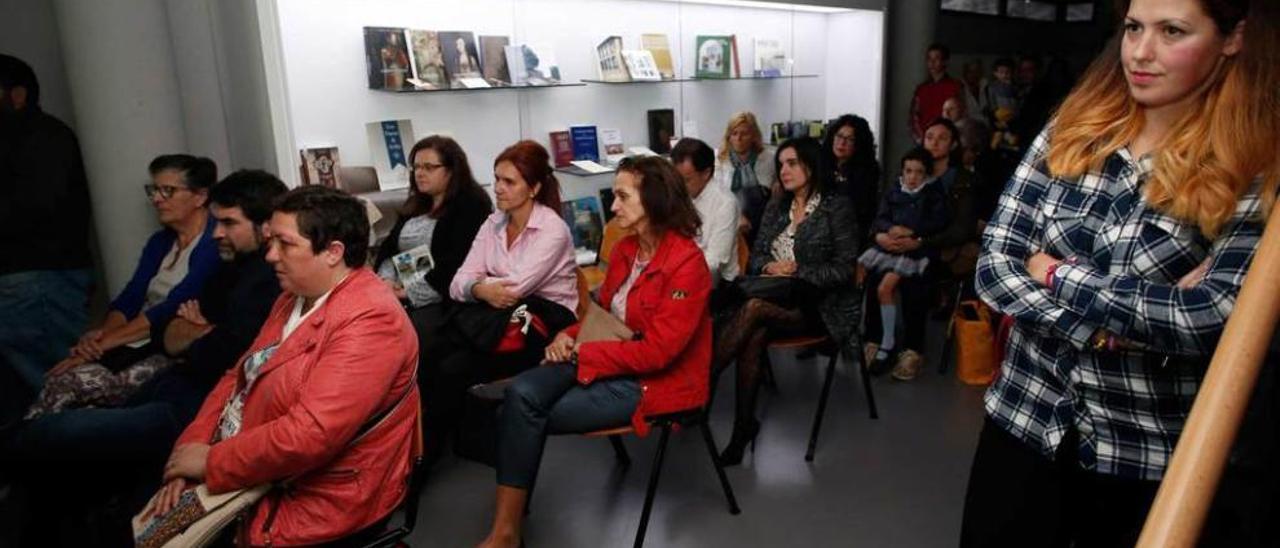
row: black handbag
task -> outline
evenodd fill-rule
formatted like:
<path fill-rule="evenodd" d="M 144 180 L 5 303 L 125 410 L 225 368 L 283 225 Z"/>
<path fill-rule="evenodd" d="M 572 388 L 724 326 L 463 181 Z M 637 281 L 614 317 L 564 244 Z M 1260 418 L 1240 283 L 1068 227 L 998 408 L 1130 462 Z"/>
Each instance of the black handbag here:
<path fill-rule="evenodd" d="M 740 292 L 744 300 L 754 298 L 762 299 L 781 306 L 792 307 L 798 300 L 801 281 L 793 277 L 775 276 L 745 276 L 736 280 L 735 285 Z"/>

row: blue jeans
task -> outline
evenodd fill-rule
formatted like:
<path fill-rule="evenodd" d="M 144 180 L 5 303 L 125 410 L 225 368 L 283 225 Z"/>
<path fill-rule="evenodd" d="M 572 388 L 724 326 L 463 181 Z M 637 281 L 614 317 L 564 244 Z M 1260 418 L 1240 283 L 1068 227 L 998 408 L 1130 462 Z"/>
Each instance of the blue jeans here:
<path fill-rule="evenodd" d="M 581 433 L 629 424 L 640 400 L 641 392 L 639 383 L 629 376 L 599 380 L 587 386 L 577 384 L 575 367 L 568 364 L 555 364 L 536 367 L 520 374 L 506 390 L 500 419 L 497 458 L 497 480 L 499 485 L 530 490 L 536 477 L 547 435 Z"/>
<path fill-rule="evenodd" d="M 12 368 L 22 382 L 28 398 L 39 392 L 43 384 L 44 373 L 56 363 L 67 356 L 68 349 L 74 345 L 85 329 L 88 315 L 87 306 L 90 272 L 84 269 L 72 270 L 52 270 L 17 272 L 0 276 L 0 361 Z"/>

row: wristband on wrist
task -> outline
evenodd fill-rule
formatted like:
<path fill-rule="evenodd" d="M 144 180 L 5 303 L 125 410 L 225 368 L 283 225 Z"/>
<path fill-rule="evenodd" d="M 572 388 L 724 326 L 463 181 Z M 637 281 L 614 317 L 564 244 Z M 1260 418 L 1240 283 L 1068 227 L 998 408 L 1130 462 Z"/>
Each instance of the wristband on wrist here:
<path fill-rule="evenodd" d="M 1054 289 L 1055 281 L 1055 276 L 1058 269 L 1063 263 L 1060 261 L 1049 266 L 1046 272 L 1044 283 L 1045 287 L 1051 290 Z"/>

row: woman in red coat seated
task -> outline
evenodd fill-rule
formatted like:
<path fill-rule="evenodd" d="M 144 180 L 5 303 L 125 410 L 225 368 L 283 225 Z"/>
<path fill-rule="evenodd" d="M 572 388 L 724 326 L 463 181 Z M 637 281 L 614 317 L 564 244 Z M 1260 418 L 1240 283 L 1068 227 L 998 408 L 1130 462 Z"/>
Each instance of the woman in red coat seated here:
<path fill-rule="evenodd" d="M 523 372 L 506 390 L 498 439 L 496 513 L 490 534 L 480 545 L 484 547 L 519 546 L 522 521 L 529 490 L 534 482 L 546 437 L 552 434 L 578 433 L 631 424 L 641 436 L 648 432 L 646 418 L 703 406 L 708 396 L 711 349 L 711 324 L 707 304 L 712 285 L 705 259 L 694 240 L 700 220 L 677 171 L 668 161 L 657 157 L 624 160 L 617 169 L 612 209 L 623 229 L 635 233 L 615 245 L 598 302 L 638 334 L 634 340 L 574 343 L 580 323 L 563 330 L 547 348 L 545 365 Z"/>
<path fill-rule="evenodd" d="M 395 295 L 364 263 L 367 256 L 368 224 L 363 205 L 347 194 L 320 186 L 304 186 L 282 195 L 266 228 L 269 244 L 266 260 L 274 266 L 283 292 L 243 360 L 220 380 L 175 446 L 163 473 L 167 483 L 156 497 L 157 510 L 165 513 L 192 482 L 203 482 L 212 494 L 289 480 L 288 490 L 273 489 L 256 505 L 241 533 L 241 540 L 251 545 L 291 546 L 330 543 L 342 539 L 348 545 L 380 532 L 387 517 L 405 496 L 407 478 L 410 473 L 419 397 L 414 375 L 417 365 L 417 336 Z"/>

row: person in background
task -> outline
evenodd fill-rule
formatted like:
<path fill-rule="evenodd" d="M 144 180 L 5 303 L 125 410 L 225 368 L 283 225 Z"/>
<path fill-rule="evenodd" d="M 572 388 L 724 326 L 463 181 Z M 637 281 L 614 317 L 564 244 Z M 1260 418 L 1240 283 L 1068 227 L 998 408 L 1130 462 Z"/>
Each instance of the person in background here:
<path fill-rule="evenodd" d="M 740 465 L 746 446 L 753 441 L 761 426 L 754 413 L 760 380 L 760 358 L 769 340 L 784 335 L 826 333 L 836 342 L 837 349 L 850 355 L 860 306 L 854 278 L 860 230 L 857 226 L 851 204 L 843 194 L 832 191 L 832 169 L 818 139 L 804 137 L 789 140 L 780 145 L 776 160 L 783 190 L 769 202 L 750 258 L 748 275 L 794 278 L 796 288 L 793 302 L 783 303 L 749 297 L 718 333 L 713 369 L 718 373 L 736 362 L 736 397 L 733 435 L 720 456 L 724 466 Z"/>
<path fill-rule="evenodd" d="M 910 110 L 909 127 L 917 145 L 923 141 L 927 124 L 942 114 L 942 106 L 946 99 L 960 94 L 963 90 L 963 84 L 947 74 L 947 66 L 950 56 L 949 47 L 935 42 L 929 46 L 926 52 L 927 77 L 914 91 Z"/>
<path fill-rule="evenodd" d="M 150 335 L 152 326 L 165 323 L 177 313 L 182 304 L 196 297 L 220 264 L 218 246 L 212 235 L 216 225 L 208 212 L 208 191 L 216 180 L 216 167 L 212 160 L 181 154 L 157 156 L 148 167 L 153 183 L 144 187 L 164 228 L 149 237 L 130 281 L 110 305 L 102 326 L 84 333 L 69 355 L 46 373 L 46 385 L 39 399 L 27 413 L 27 418 L 60 410 L 63 402 L 74 400 L 74 394 L 102 383 L 102 375 L 122 374 L 117 385 L 131 391 L 153 376 L 157 369 L 137 362 L 153 353 Z"/>
<path fill-rule="evenodd" d="M 560 188 L 544 146 L 526 139 L 507 148 L 494 160 L 496 210 L 481 226 L 467 256 L 449 284 L 450 298 L 507 318 L 521 305 L 544 326 L 545 336 L 540 335 L 536 326 L 527 329 L 524 347 L 516 352 L 495 353 L 495 341 L 478 341 L 455 314 L 445 327 L 453 338 L 434 348 L 436 354 L 427 358 L 428 377 L 433 381 L 427 385 L 424 429 L 428 448 L 440 448 L 460 423 L 468 387 L 518 374 L 538 364 L 551 335 L 576 321 L 579 297 L 572 234 L 560 214 Z"/>
<path fill-rule="evenodd" d="M 907 302 L 918 304 L 922 301 L 914 295 L 929 295 L 924 275 L 930 261 L 932 249 L 918 248 L 913 250 L 890 251 L 877 244 L 872 246 L 858 258 L 859 266 L 865 269 L 867 286 L 875 288 L 883 333 L 867 333 L 868 339 L 880 340 L 879 344 L 868 342 L 866 361 L 872 374 L 881 374 L 893 366 L 893 379 L 905 381 L 913 380 L 923 359 L 920 355 L 925 343 L 924 322 L 904 322 L 911 330 L 905 333 L 902 354 L 910 353 L 914 357 L 897 360 L 896 334 L 899 294 Z M 938 178 L 926 176 L 932 158 L 927 151 L 917 148 L 904 156 L 901 162 L 901 175 L 897 184 L 886 192 L 870 231 L 878 241 L 883 236 L 892 239 L 918 239 L 930 237 L 945 228 L 950 216 L 947 210 L 947 197 Z M 928 309 L 917 307 L 913 309 L 904 308 L 903 313 L 924 316 Z"/>
<path fill-rule="evenodd" d="M 735 114 L 729 119 L 717 158 L 715 173 L 721 186 L 732 193 L 737 198 L 742 218 L 741 229 L 748 234 L 748 241 L 752 240 L 759 226 L 759 221 L 774 185 L 776 173 L 772 158 L 765 146 L 759 125 L 754 113 L 743 111 Z"/>
<path fill-rule="evenodd" d="M 242 360 L 223 376 L 177 441 L 163 470 L 164 484 L 147 509 L 161 514 L 174 507 L 183 492 L 202 482 L 214 494 L 290 479 L 289 489 L 270 492 L 245 514 L 239 526 L 225 532 L 253 545 L 309 545 L 338 542 L 359 547 L 383 532 L 387 518 L 406 495 L 414 456 L 412 442 L 420 403 L 414 376 L 417 366 L 417 337 L 393 292 L 367 267 L 369 222 L 360 201 L 336 189 L 311 184 L 294 189 L 279 197 L 267 227 L 267 261 L 273 266 L 283 291 Z"/>
<path fill-rule="evenodd" d="M 832 190 L 843 194 L 849 199 L 854 209 L 857 226 L 864 230 L 869 228 L 876 215 L 876 208 L 879 203 L 881 168 L 876 158 L 876 143 L 868 122 L 863 117 L 845 113 L 829 125 L 825 133 L 824 150 L 830 153 L 834 161 L 834 185 Z M 859 235 L 859 240 L 865 242 L 864 235 Z"/>
<path fill-rule="evenodd" d="M 718 288 L 721 280 L 731 282 L 738 276 L 737 243 L 739 213 L 737 201 L 721 185 L 711 184 L 715 173 L 715 157 L 712 148 L 698 139 L 685 138 L 677 142 L 671 153 L 671 161 L 681 176 L 687 192 L 701 220 L 701 228 L 695 240 L 707 259 L 708 267 L 712 275 L 713 287 Z"/>
<path fill-rule="evenodd" d="M 963 97 L 965 101 L 965 109 L 972 116 L 981 116 L 987 107 L 983 101 L 983 91 L 986 85 L 982 59 L 973 59 L 964 63 L 962 71 Z"/>
<path fill-rule="evenodd" d="M 88 237 L 90 210 L 86 177 L 77 138 L 66 124 L 40 109 L 40 84 L 30 65 L 15 57 L 0 54 L 0 371 L 0 424 L 19 416 L 44 383 L 44 373 L 65 356 L 87 324 L 91 258 Z"/>
<path fill-rule="evenodd" d="M 493 210 L 491 199 L 474 177 L 465 151 L 450 137 L 434 135 L 419 140 L 409 153 L 413 176 L 408 197 L 391 232 L 378 249 L 373 265 L 377 273 L 405 305 L 418 336 L 420 353 L 418 383 L 422 394 L 428 395 L 437 381 L 437 368 L 431 366 L 444 354 L 451 352 L 451 346 L 442 329 L 454 301 L 449 295 L 449 286 L 471 249 L 480 228 Z M 406 286 L 395 260 L 396 256 L 409 251 L 430 253 L 432 265 L 426 272 L 413 270 L 412 278 Z M 424 396 L 424 416 L 429 416 L 442 399 Z M 437 440 L 432 439 L 431 459 L 439 455 Z M 414 258 L 408 264 L 417 265 Z"/>
<path fill-rule="evenodd" d="M 1018 108 L 1018 98 L 1017 89 L 1014 84 L 1014 61 L 1006 56 L 995 60 L 992 71 L 992 78 L 985 86 L 983 92 L 984 115 L 989 126 L 996 127 L 997 113 L 1001 108 L 1007 110 L 1007 116 L 1011 119 L 1016 116 Z"/>
<path fill-rule="evenodd" d="M 985 123 L 979 119 L 970 116 L 965 101 L 957 96 L 949 99 L 944 103 L 942 116 L 955 124 L 959 132 L 960 138 L 960 166 L 971 172 L 976 172 L 978 162 L 989 147 L 989 130 Z"/>
<path fill-rule="evenodd" d="M 622 228 L 632 234 L 618 242 L 608 262 L 609 272 L 599 294 L 598 304 L 642 337 L 624 341 L 575 342 L 582 326 L 580 322 L 560 332 L 546 349 L 544 365 L 522 373 L 506 388 L 499 428 L 495 514 L 491 530 L 479 546 L 485 548 L 521 546 L 521 532 L 530 489 L 534 486 L 546 439 L 549 435 L 586 432 L 631 424 L 641 437 L 649 433 L 648 417 L 696 409 L 708 401 L 712 332 L 707 303 L 713 285 L 703 254 L 694 241 L 700 222 L 679 175 L 668 161 L 657 157 L 625 158 L 618 167 L 613 188 L 615 196 L 612 208 Z"/>
<path fill-rule="evenodd" d="M 283 182 L 265 171 L 241 169 L 213 186 L 209 191 L 210 211 L 217 224 L 213 233 L 223 262 L 196 299 L 182 304 L 174 317 L 152 326 L 152 340 L 163 341 L 156 357 L 174 361 L 118 406 L 96 401 L 95 405 L 44 415 L 0 434 L 0 467 L 21 472 L 14 478 L 31 498 L 26 508 L 34 524 L 22 519 L 27 535 L 40 535 L 58 526 L 55 517 L 93 509 L 114 495 L 121 498 L 112 506 L 120 515 L 104 512 L 111 530 L 98 533 L 112 542 L 129 543 L 128 520 L 159 486 L 156 472 L 215 384 L 245 351 L 262 326 L 281 289 L 271 266 L 265 261 L 262 228 L 271 215 L 273 200 L 287 191 Z M 79 488 L 82 494 L 70 502 L 63 493 Z M 66 528 L 92 535 L 82 523 Z M 40 544 L 40 537 L 31 537 L 24 544 Z M 87 538 L 65 544 L 88 544 Z M 113 473 L 101 473 L 108 466 Z"/>
<path fill-rule="evenodd" d="M 1274 109 L 1280 97 L 1280 3 L 1255 0 L 1133 0 L 1119 6 L 1125 21 L 1035 142 L 1007 186 L 984 240 L 976 278 L 978 293 L 997 311 L 1015 318 L 1001 370 L 985 396 L 986 419 L 973 459 L 962 522 L 960 546 L 1132 546 L 1137 541 L 1212 356 L 1258 247 L 1280 180 L 1280 121 Z"/>

